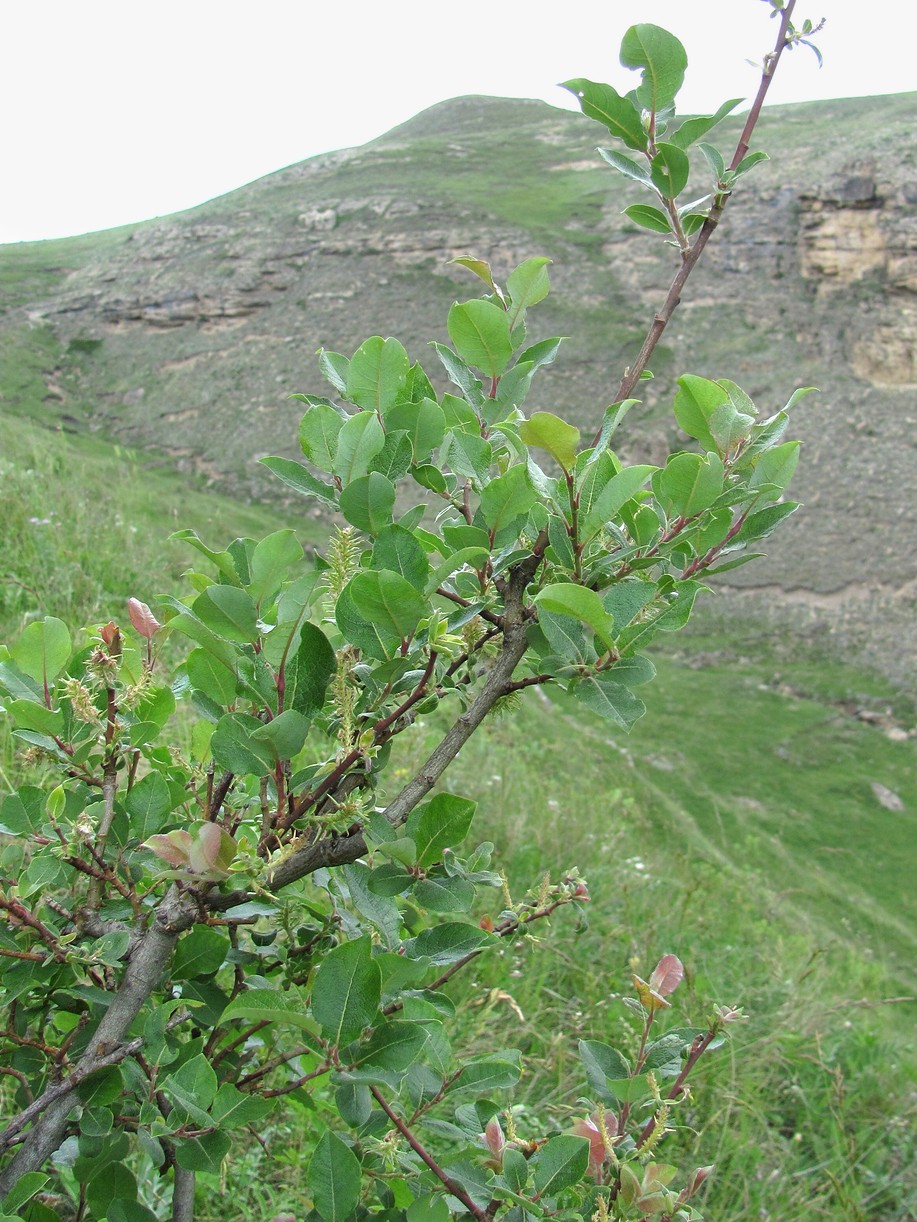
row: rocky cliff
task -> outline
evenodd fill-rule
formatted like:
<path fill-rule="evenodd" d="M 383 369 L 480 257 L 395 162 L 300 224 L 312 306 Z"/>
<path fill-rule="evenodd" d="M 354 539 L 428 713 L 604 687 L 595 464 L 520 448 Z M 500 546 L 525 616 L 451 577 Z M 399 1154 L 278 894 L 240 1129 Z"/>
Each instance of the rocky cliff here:
<path fill-rule="evenodd" d="M 620 215 L 631 198 L 593 152 L 602 130 L 577 116 L 532 102 L 467 97 L 439 105 L 372 144 L 298 164 L 188 213 L 85 239 L 0 248 L 0 274 L 10 290 L 0 321 L 0 383 L 5 407 L 156 448 L 183 465 L 253 496 L 265 491 L 256 458 L 290 449 L 300 411 L 286 396 L 294 390 L 323 391 L 313 357 L 319 346 L 350 353 L 369 333 L 397 334 L 417 358 L 429 339 L 445 339 L 444 313 L 455 296 L 476 291 L 468 275 L 447 262 L 459 253 L 489 258 L 499 272 L 532 253 L 551 256 L 554 290 L 540 313 L 542 333 L 572 335 L 562 359 L 544 380 L 539 404 L 587 426 L 600 417 L 672 274 L 674 255 Z M 917 518 L 912 507 L 917 461 L 917 165 L 911 131 L 915 94 L 776 108 L 764 115 L 758 142 L 774 156 L 742 184 L 658 351 L 644 406 L 629 416 L 628 457 L 659 458 L 674 437 L 667 408 L 678 372 L 734 378 L 769 415 L 801 384 L 820 388 L 798 408 L 795 429 L 805 444 L 795 490 L 807 507 L 773 545 L 771 558 L 738 571 L 727 599 L 774 623 L 832 637 L 848 653 L 906 679 L 917 653 Z"/>

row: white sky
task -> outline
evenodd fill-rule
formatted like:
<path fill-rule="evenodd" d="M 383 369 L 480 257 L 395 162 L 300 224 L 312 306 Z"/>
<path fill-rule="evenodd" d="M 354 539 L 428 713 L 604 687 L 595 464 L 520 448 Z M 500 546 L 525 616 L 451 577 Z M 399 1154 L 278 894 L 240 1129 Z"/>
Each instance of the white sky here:
<path fill-rule="evenodd" d="M 187 208 L 316 153 L 363 143 L 442 99 L 474 93 L 541 98 L 560 106 L 573 103 L 555 83 L 578 76 L 612 83 L 623 93 L 639 80 L 617 64 L 621 36 L 634 22 L 658 23 L 679 36 L 688 51 L 689 69 L 680 110 L 710 111 L 729 97 L 753 95 L 759 73 L 749 65 L 772 47 L 778 28 L 763 0 L 254 0 L 2 0 L 0 4 L 0 114 L 4 115 L 0 191 L 0 243 L 63 236 L 137 221 Z M 826 66 L 803 47 L 786 56 L 769 94 L 769 103 L 917 90 L 913 53 L 912 5 L 891 0 L 798 0 L 794 20 L 829 18 L 819 40 Z"/>

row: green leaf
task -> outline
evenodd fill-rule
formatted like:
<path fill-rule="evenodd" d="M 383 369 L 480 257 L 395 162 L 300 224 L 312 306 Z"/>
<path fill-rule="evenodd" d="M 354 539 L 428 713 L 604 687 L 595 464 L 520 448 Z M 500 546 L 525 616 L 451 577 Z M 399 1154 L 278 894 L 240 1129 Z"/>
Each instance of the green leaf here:
<path fill-rule="evenodd" d="M 415 809 L 409 817 L 405 829 L 407 835 L 413 839 L 417 850 L 416 865 L 427 867 L 441 860 L 444 849 L 458 846 L 469 832 L 477 804 L 466 798 L 446 793 L 436 795 L 427 803 Z"/>
<path fill-rule="evenodd" d="M 770 536 L 780 523 L 795 512 L 801 506 L 794 502 L 783 502 L 778 504 L 771 505 L 759 511 L 748 516 L 735 536 L 732 541 L 732 545 L 744 545 L 751 542 L 757 542 Z"/>
<path fill-rule="evenodd" d="M 4 660 L 0 665 L 0 683 L 11 696 L 27 701 L 43 703 L 44 697 L 43 686 L 26 675 L 17 667 L 10 662 Z"/>
<path fill-rule="evenodd" d="M 438 403 L 431 399 L 425 399 L 418 403 L 402 403 L 395 406 L 387 413 L 386 426 L 390 432 L 403 430 L 407 435 L 412 448 L 414 463 L 424 463 L 442 442 L 446 425 L 444 412 Z"/>
<path fill-rule="evenodd" d="M 537 257 L 527 259 L 513 270 L 508 276 L 506 287 L 510 296 L 509 317 L 510 333 L 514 332 L 524 316 L 527 309 L 545 298 L 549 294 L 550 286 L 547 268 L 551 261 L 548 257 Z"/>
<path fill-rule="evenodd" d="M 194 1138 L 174 1138 L 176 1161 L 181 1168 L 188 1171 L 205 1172 L 218 1176 L 221 1172 L 223 1161 L 231 1148 L 232 1143 L 229 1134 L 216 1130 Z"/>
<path fill-rule="evenodd" d="M 114 1199 L 108 1208 L 107 1222 L 158 1222 L 157 1217 L 151 1210 L 135 1201 L 124 1199 Z M 160 1165 L 163 1157 L 160 1144 L 153 1139 L 146 1138 L 142 1128 L 138 1136 L 142 1146 L 146 1140 L 150 1142 L 150 1148 L 144 1147 L 156 1165 Z"/>
<path fill-rule="evenodd" d="M 651 177 L 654 185 L 664 197 L 674 199 L 687 185 L 690 169 L 688 155 L 674 144 L 662 142 L 656 145 L 657 151 L 651 162 Z"/>
<path fill-rule="evenodd" d="M 539 614 L 539 625 L 551 649 L 555 655 L 568 662 L 583 663 L 595 659 L 595 651 L 587 646 L 585 634 L 582 623 L 565 614 L 554 614 L 541 607 Z"/>
<path fill-rule="evenodd" d="M 556 614 L 566 615 L 583 622 L 598 636 L 608 649 L 614 649 L 613 621 L 603 605 L 599 596 L 595 591 L 574 583 L 556 583 L 545 587 L 534 596 L 533 602 L 547 610 Z"/>
<path fill-rule="evenodd" d="M 45 791 L 35 786 L 23 785 L 15 792 L 7 795 L 0 804 L 0 821 L 5 829 L 4 834 L 23 836 L 36 832 L 45 824 Z"/>
<path fill-rule="evenodd" d="M 517 365 L 530 364 L 533 372 L 553 363 L 564 339 L 555 337 L 540 341 L 519 353 L 517 360 Z"/>
<path fill-rule="evenodd" d="M 520 426 L 519 434 L 523 442 L 528 446 L 544 450 L 551 454 L 565 471 L 569 471 L 574 465 L 580 437 L 580 430 L 549 412 L 537 412 Z"/>
<path fill-rule="evenodd" d="M 340 497 L 340 510 L 349 523 L 368 534 L 375 535 L 391 521 L 395 500 L 395 486 L 384 476 L 374 471 L 352 481 L 342 491 Z"/>
<path fill-rule="evenodd" d="M 355 1128 L 361 1128 L 369 1119 L 372 1113 L 372 1098 L 368 1086 L 351 1081 L 344 1081 L 335 1089 L 335 1101 L 339 1114 L 346 1124 Z"/>
<path fill-rule="evenodd" d="M 674 401 L 674 415 L 681 428 L 690 436 L 698 440 L 706 451 L 717 451 L 717 443 L 709 427 L 709 420 L 714 410 L 727 402 L 729 398 L 728 391 L 718 383 L 693 375 L 684 375 L 678 378 L 679 390 Z"/>
<path fill-rule="evenodd" d="M 473 480 L 478 487 L 483 486 L 487 482 L 489 470 L 493 457 L 492 448 L 489 442 L 479 435 L 456 431 L 447 434 L 446 440 L 441 451 L 441 460 L 443 465 L 447 464 L 457 476 Z"/>
<path fill-rule="evenodd" d="M 494 533 L 510 523 L 517 517 L 528 512 L 538 499 L 529 479 L 527 469 L 520 464 L 509 468 L 504 475 L 499 476 L 486 484 L 481 493 L 480 509 L 486 523 Z"/>
<path fill-rule="evenodd" d="M 344 423 L 344 419 L 340 411 L 330 404 L 317 401 L 302 417 L 299 429 L 299 440 L 301 449 L 310 462 L 321 470 L 329 473 L 333 472 L 338 446 L 338 439 Z"/>
<path fill-rule="evenodd" d="M 206 1112 L 215 1097 L 218 1085 L 216 1074 L 206 1056 L 199 1053 L 183 1063 L 179 1068 L 165 1078 L 162 1083 L 163 1090 L 174 1094 L 183 1107 L 183 1097 L 192 1099 L 195 1113 Z"/>
<path fill-rule="evenodd" d="M 413 458 L 413 452 L 411 442 L 405 431 L 388 431 L 382 448 L 370 462 L 370 473 L 375 472 L 396 483 L 404 477 L 410 469 Z"/>
<path fill-rule="evenodd" d="M 484 397 L 482 385 L 464 360 L 457 354 L 450 349 L 434 341 L 431 345 L 436 352 L 450 380 L 461 390 L 464 397 L 469 404 L 477 407 L 484 403 Z M 447 408 L 445 396 L 443 402 L 443 409 Z"/>
<path fill-rule="evenodd" d="M 159 772 L 153 770 L 133 785 L 125 799 L 125 807 L 131 821 L 131 833 L 132 837 L 142 840 L 159 831 L 166 821 L 167 816 L 172 808 L 172 802 L 168 784 Z"/>
<path fill-rule="evenodd" d="M 273 771 L 275 760 L 274 753 L 270 746 L 253 738 L 253 733 L 261 728 L 262 723 L 256 718 L 244 713 L 233 713 L 224 715 L 219 721 L 209 742 L 214 760 L 218 765 L 235 774 L 242 775 L 267 776 Z"/>
<path fill-rule="evenodd" d="M 487 261 L 468 256 L 460 256 L 449 261 L 453 264 L 465 267 L 482 280 L 495 295 L 500 296 L 500 292 L 493 278 L 492 269 Z"/>
<path fill-rule="evenodd" d="M 624 210 L 624 214 L 636 224 L 651 231 L 666 234 L 672 233 L 671 219 L 659 209 L 648 205 L 635 204 L 630 206 Z"/>
<path fill-rule="evenodd" d="M 221 1026 L 232 1020 L 241 1020 L 247 1023 L 269 1022 L 295 1026 L 314 1033 L 316 1024 L 306 1013 L 305 1005 L 294 992 L 282 992 L 265 988 L 253 988 L 247 990 L 230 1002 L 220 1017 Z"/>
<path fill-rule="evenodd" d="M 375 412 L 367 411 L 351 417 L 342 426 L 338 435 L 337 450 L 332 470 L 346 485 L 355 479 L 368 474 L 371 461 L 383 448 L 385 441 L 384 431 Z"/>
<path fill-rule="evenodd" d="M 213 1119 L 221 1129 L 231 1129 L 254 1124 L 263 1119 L 273 1108 L 275 1100 L 262 1098 L 242 1092 L 232 1084 L 227 1082 L 221 1085 L 214 1099 L 211 1109 Z"/>
<path fill-rule="evenodd" d="M 694 517 L 711 506 L 723 492 L 725 474 L 722 459 L 715 453 L 709 453 L 705 456 L 683 452 L 671 456 L 664 468 L 656 472 L 653 478 L 653 490 L 666 512 L 685 518 Z"/>
<path fill-rule="evenodd" d="M 326 380 L 341 394 L 345 393 L 349 363 L 348 359 L 341 354 L 321 348 L 319 352 L 319 368 Z"/>
<path fill-rule="evenodd" d="M 258 461 L 270 470 L 288 486 L 301 494 L 315 497 L 328 507 L 335 508 L 337 503 L 334 489 L 320 481 L 299 462 L 281 457 L 265 457 Z"/>
<path fill-rule="evenodd" d="M 170 973 L 174 980 L 186 980 L 213 975 L 218 971 L 231 949 L 231 943 L 226 935 L 211 927 L 197 924 L 178 941 Z"/>
<path fill-rule="evenodd" d="M 627 732 L 645 712 L 645 705 L 633 692 L 611 673 L 597 672 L 573 681 L 571 690 L 575 698 L 598 715 L 610 720 Z"/>
<path fill-rule="evenodd" d="M 506 1089 L 516 1085 L 522 1076 L 521 1054 L 515 1050 L 505 1050 L 498 1054 L 472 1059 L 464 1063 L 461 1073 L 450 1088 L 450 1093 L 461 1091 L 474 1091 L 480 1095 L 485 1095 L 492 1091 Z"/>
<path fill-rule="evenodd" d="M 336 669 L 336 657 L 335 652 L 321 629 L 307 620 L 300 628 L 298 645 L 285 665 L 285 701 L 288 708 L 293 709 L 304 717 L 312 719 L 323 706 L 328 685 Z"/>
<path fill-rule="evenodd" d="M 251 582 L 248 587 L 249 594 L 259 606 L 265 596 L 274 594 L 292 566 L 303 561 L 303 549 L 296 536 L 294 531 L 288 529 L 275 532 L 262 539 L 255 547 L 251 563 Z"/>
<path fill-rule="evenodd" d="M 607 1087 L 608 1080 L 626 1079 L 632 1073 L 628 1062 L 617 1050 L 602 1042 L 589 1040 L 580 1040 L 578 1045 L 580 1056 L 588 1080 L 593 1089 L 603 1102 L 610 1103 L 614 1100 Z"/>
<path fill-rule="evenodd" d="M 372 888 L 372 881 L 375 871 L 363 863 L 354 863 L 341 868 L 350 895 L 351 901 L 358 912 L 380 931 L 389 949 L 395 951 L 400 943 L 402 919 L 398 906 L 389 896 L 377 894 Z M 405 878 L 398 890 L 404 890 L 410 880 Z"/>
<path fill-rule="evenodd" d="M 421 486 L 440 495 L 445 494 L 447 490 L 446 480 L 438 467 L 430 464 L 422 464 L 411 468 L 411 475 Z"/>
<path fill-rule="evenodd" d="M 689 620 L 695 599 L 701 588 L 700 584 L 695 581 L 678 582 L 674 595 L 655 616 L 643 619 L 621 630 L 618 643 L 620 652 L 629 656 L 640 651 L 659 631 L 672 631 L 681 629 Z"/>
<path fill-rule="evenodd" d="M 707 421 L 709 430 L 715 441 L 717 451 L 724 456 L 735 450 L 739 443 L 749 436 L 755 421 L 754 414 L 748 414 L 737 409 L 735 402 L 731 400 L 713 409 Z"/>
<path fill-rule="evenodd" d="M 764 500 L 777 500 L 791 480 L 798 462 L 800 443 L 796 441 L 789 441 L 763 452 L 756 461 L 749 483 L 750 490 L 762 488 L 767 485 L 775 486 L 773 491 L 762 491 L 760 495 Z"/>
<path fill-rule="evenodd" d="M 33 730 L 50 737 L 59 736 L 64 733 L 64 721 L 63 712 L 59 709 L 53 710 L 31 699 L 10 701 L 5 710 L 13 717 L 18 728 Z"/>
<path fill-rule="evenodd" d="M 490 555 L 490 547 L 477 547 L 473 546 L 462 548 L 448 556 L 430 573 L 425 586 L 426 593 L 430 595 L 454 574 L 466 566 L 476 569 L 482 569 Z"/>
<path fill-rule="evenodd" d="M 436 966 L 446 966 L 459 960 L 469 954 L 493 944 L 497 941 L 494 935 L 469 924 L 446 922 L 423 931 L 415 937 L 404 944 L 405 952 L 415 958 L 428 956 Z"/>
<path fill-rule="evenodd" d="M 455 303 L 450 309 L 447 320 L 447 328 L 451 339 L 462 360 L 469 366 L 481 369 L 491 378 L 497 378 L 508 365 L 514 350 L 510 332 L 510 320 L 508 314 L 499 306 L 489 301 L 480 299 L 462 303 Z"/>
<path fill-rule="evenodd" d="M 38 1171 L 27 1172 L 19 1177 L 8 1193 L 3 1197 L 2 1204 L 3 1209 L 9 1214 L 15 1214 L 33 1198 L 49 1182 L 49 1176 Z M 12 1222 L 20 1222 L 15 1217 Z"/>
<path fill-rule="evenodd" d="M 256 641 L 259 635 L 257 607 L 249 594 L 235 586 L 215 584 L 208 587 L 194 602 L 192 610 L 209 629 L 218 636 L 235 642 L 248 643 Z"/>
<path fill-rule="evenodd" d="M 351 593 L 352 581 L 341 592 L 335 606 L 335 620 L 345 639 L 369 657 L 381 660 L 390 659 L 401 644 L 402 637 L 389 626 L 384 627 L 367 618 L 357 607 Z"/>
<path fill-rule="evenodd" d="M 420 907 L 437 912 L 469 912 L 475 897 L 475 889 L 473 884 L 463 877 L 428 877 L 415 884 L 413 893 L 415 901 Z"/>
<path fill-rule="evenodd" d="M 235 672 L 202 647 L 191 651 L 186 661 L 185 668 L 193 690 L 202 692 L 219 705 L 226 706 L 236 698 L 237 682 Z"/>
<path fill-rule="evenodd" d="M 449 1222 L 452 1215 L 443 1196 L 425 1196 L 415 1199 L 408 1207 L 405 1214 L 405 1222 Z"/>
<path fill-rule="evenodd" d="M 397 1020 L 383 1023 L 376 1027 L 369 1041 L 360 1046 L 354 1064 L 360 1067 L 376 1067 L 395 1072 L 406 1070 L 420 1055 L 429 1037 L 428 1032 L 420 1023 Z"/>
<path fill-rule="evenodd" d="M 323 1222 L 348 1222 L 357 1206 L 361 1192 L 361 1168 L 359 1160 L 348 1145 L 328 1129 L 318 1142 L 310 1160 L 306 1175 L 306 1182 L 314 1200 L 316 1210 Z"/>
<path fill-rule="evenodd" d="M 250 741 L 269 744 L 279 761 L 291 760 L 302 750 L 308 734 L 310 722 L 308 718 L 293 708 L 289 708 L 280 713 L 271 720 L 252 732 Z"/>
<path fill-rule="evenodd" d="M 585 463 L 586 470 L 596 463 L 605 452 L 614 434 L 631 408 L 640 401 L 636 399 L 628 399 L 613 404 L 604 410 L 601 428 L 594 446 Z"/>
<path fill-rule="evenodd" d="M 538 1151 L 534 1174 L 534 1187 L 540 1197 L 554 1196 L 580 1182 L 588 1169 L 590 1145 L 587 1139 L 571 1135 L 559 1135 L 552 1138 Z"/>
<path fill-rule="evenodd" d="M 741 103 L 744 99 L 739 98 L 729 100 L 721 105 L 714 115 L 692 117 L 683 122 L 675 132 L 668 134 L 669 142 L 685 150 L 719 123 Z M 721 169 L 717 177 L 721 177 L 723 170 Z"/>
<path fill-rule="evenodd" d="M 359 614 L 381 632 L 390 634 L 400 641 L 410 636 L 416 628 L 418 623 L 430 610 L 422 595 L 402 575 L 386 570 L 374 571 L 364 571 L 356 574 L 347 587 Z"/>
<path fill-rule="evenodd" d="M 357 406 L 383 414 L 396 403 L 405 391 L 410 365 L 406 351 L 399 341 L 391 338 L 386 339 L 376 336 L 365 341 L 351 359 L 346 377 L 346 397 Z"/>
<path fill-rule="evenodd" d="M 732 177 L 733 181 L 744 175 L 756 165 L 769 159 L 768 153 L 758 150 L 747 154 L 732 173 Z"/>
<path fill-rule="evenodd" d="M 369 1026 L 376 1016 L 381 996 L 381 972 L 373 958 L 371 938 L 367 936 L 340 944 L 324 956 L 315 977 L 311 997 L 313 1015 L 332 1044 L 340 1046 L 357 1037 L 365 1026 Z"/>
<path fill-rule="evenodd" d="M 587 512 L 581 517 L 579 534 L 581 543 L 588 542 L 602 527 L 605 523 L 612 521 L 624 505 L 640 491 L 658 469 L 648 465 L 636 465 L 623 468 L 599 489 L 595 490 Z"/>
<path fill-rule="evenodd" d="M 23 674 L 41 684 L 50 684 L 63 669 L 69 659 L 72 647 L 70 634 L 66 626 L 61 620 L 49 616 L 31 623 L 25 628 L 10 649 L 10 657 Z"/>
<path fill-rule="evenodd" d="M 86 1200 L 95 1217 L 106 1217 L 110 1205 L 117 1199 L 135 1201 L 137 1194 L 137 1181 L 132 1172 L 120 1162 L 110 1164 L 98 1175 L 94 1176 L 87 1185 Z"/>
<path fill-rule="evenodd" d="M 700 143 L 698 147 L 708 164 L 717 183 L 722 181 L 726 172 L 726 165 L 724 157 L 716 147 L 706 143 Z M 680 143 L 677 138 L 680 133 L 676 132 L 672 138 L 673 142 Z"/>
<path fill-rule="evenodd" d="M 614 150 L 599 148 L 598 151 L 604 160 L 620 173 L 644 186 L 655 190 L 649 171 L 645 165 L 626 155 Z"/>
<path fill-rule="evenodd" d="M 430 566 L 424 548 L 412 532 L 399 525 L 393 524 L 385 527 L 378 532 L 373 548 L 370 563 L 373 569 L 390 571 L 400 575 L 417 589 L 423 589 L 430 572 Z"/>
<path fill-rule="evenodd" d="M 645 150 L 648 143 L 640 112 L 628 98 L 622 96 L 610 85 L 593 82 L 585 78 L 575 78 L 561 85 L 576 96 L 585 115 L 604 124 L 611 134 L 621 139 L 629 147 L 635 150 Z"/>
<path fill-rule="evenodd" d="M 660 27 L 649 24 L 636 24 L 625 33 L 621 46 L 620 59 L 623 66 L 634 69 L 643 68 L 642 81 L 636 92 L 637 101 L 646 110 L 655 113 L 668 107 L 674 100 L 683 82 L 687 61 L 687 56 L 681 43 L 676 37 Z"/>
<path fill-rule="evenodd" d="M 240 582 L 244 583 L 248 580 L 247 569 L 244 564 L 240 565 L 240 559 L 238 553 L 234 553 L 230 548 L 220 553 L 213 551 L 204 544 L 193 530 L 186 529 L 171 534 L 170 539 L 188 543 L 210 559 L 221 573 L 233 584 Z"/>

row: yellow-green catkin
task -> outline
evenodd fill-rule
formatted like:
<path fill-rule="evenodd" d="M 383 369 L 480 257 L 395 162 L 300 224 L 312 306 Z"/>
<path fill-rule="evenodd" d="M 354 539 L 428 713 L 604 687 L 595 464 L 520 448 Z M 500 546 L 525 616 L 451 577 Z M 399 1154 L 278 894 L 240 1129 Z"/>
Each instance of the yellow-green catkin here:
<path fill-rule="evenodd" d="M 324 584 L 332 602 L 336 602 L 341 593 L 359 566 L 360 545 L 353 528 L 349 527 L 338 528 L 333 535 L 327 552 L 326 559 L 329 566 L 324 577 Z"/>
<path fill-rule="evenodd" d="M 669 1114 L 669 1108 L 664 1106 L 657 1111 L 654 1117 L 653 1127 L 647 1139 L 639 1150 L 641 1158 L 648 1156 L 668 1131 L 667 1125 Z"/>

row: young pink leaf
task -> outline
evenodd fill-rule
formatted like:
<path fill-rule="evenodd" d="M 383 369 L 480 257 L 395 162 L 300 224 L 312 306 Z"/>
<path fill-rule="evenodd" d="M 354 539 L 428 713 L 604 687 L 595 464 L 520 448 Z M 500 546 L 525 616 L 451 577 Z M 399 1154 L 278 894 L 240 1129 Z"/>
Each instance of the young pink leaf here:
<path fill-rule="evenodd" d="M 128 609 L 131 622 L 136 632 L 149 641 L 162 626 L 156 619 L 148 605 L 131 596 L 128 600 Z"/>
<path fill-rule="evenodd" d="M 175 868 L 187 867 L 189 863 L 189 854 L 193 843 L 192 838 L 188 832 L 181 830 L 175 830 L 166 834 L 157 834 L 148 838 L 140 847 L 147 849 Z"/>
<path fill-rule="evenodd" d="M 206 822 L 199 826 L 189 853 L 189 867 L 193 873 L 206 876 L 226 877 L 229 872 L 228 868 L 236 853 L 236 844 L 230 835 L 216 823 Z"/>
<path fill-rule="evenodd" d="M 99 634 L 103 642 L 108 648 L 110 656 L 115 658 L 120 657 L 122 642 L 120 630 L 114 622 L 110 620 L 106 625 L 102 626 L 99 630 Z"/>
<path fill-rule="evenodd" d="M 633 980 L 640 1004 L 649 1014 L 655 1014 L 659 1009 L 670 1008 L 671 1004 L 656 990 L 644 980 L 638 976 L 634 975 Z"/>
<path fill-rule="evenodd" d="M 656 992 L 664 997 L 672 993 L 684 978 L 684 966 L 675 955 L 667 954 L 660 960 L 650 977 L 649 986 Z"/>
<path fill-rule="evenodd" d="M 600 1179 L 601 1170 L 608 1153 L 600 1127 L 594 1116 L 578 1120 L 573 1129 L 573 1133 L 577 1136 L 586 1138 L 590 1144 L 588 1170 L 595 1178 Z M 613 1113 L 606 1112 L 604 1117 L 605 1129 L 609 1137 L 613 1138 L 617 1131 L 617 1120 Z"/>
<path fill-rule="evenodd" d="M 502 1168 L 503 1152 L 506 1144 L 504 1133 L 496 1115 L 486 1124 L 484 1136 L 486 1144 L 492 1156 L 493 1161 L 497 1169 Z"/>

